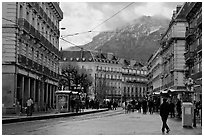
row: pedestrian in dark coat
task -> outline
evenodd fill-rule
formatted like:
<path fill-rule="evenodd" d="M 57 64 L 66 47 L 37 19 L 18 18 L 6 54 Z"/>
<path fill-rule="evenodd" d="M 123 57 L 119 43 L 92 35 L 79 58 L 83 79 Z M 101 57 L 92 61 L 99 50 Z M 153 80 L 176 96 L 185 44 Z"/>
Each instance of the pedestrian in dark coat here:
<path fill-rule="evenodd" d="M 166 122 L 167 122 L 168 117 L 169 113 L 169 103 L 167 102 L 167 98 L 166 100 L 164 97 L 163 102 L 160 106 L 160 115 L 163 123 L 162 128 L 162 133 L 164 133 L 166 128 L 166 131 L 167 129 L 166 133 L 169 133 L 170 130 Z"/>
<path fill-rule="evenodd" d="M 175 105 L 172 100 L 170 103 L 170 114 L 171 118 L 174 117 L 175 117 Z"/>
<path fill-rule="evenodd" d="M 182 114 L 181 107 L 181 101 L 178 99 L 176 106 L 177 111 L 177 115 L 180 119 L 181 117 L 181 112 Z"/>
<path fill-rule="evenodd" d="M 142 103 L 143 114 L 146 114 L 147 110 L 147 102 L 145 98 Z"/>
<path fill-rule="evenodd" d="M 150 114 L 153 114 L 154 103 L 152 99 L 150 99 L 148 103 L 149 110 Z"/>

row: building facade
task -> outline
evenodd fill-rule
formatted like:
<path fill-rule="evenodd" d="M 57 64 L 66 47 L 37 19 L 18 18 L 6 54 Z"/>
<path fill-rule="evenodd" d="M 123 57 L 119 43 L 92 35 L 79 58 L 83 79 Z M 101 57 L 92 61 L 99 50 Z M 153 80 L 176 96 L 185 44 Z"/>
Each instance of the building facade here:
<path fill-rule="evenodd" d="M 121 59 L 122 69 L 122 101 L 135 99 L 136 100 L 146 98 L 147 94 L 147 70 L 142 64 L 135 61 L 136 60 L 131 60 Z"/>
<path fill-rule="evenodd" d="M 145 97 L 147 93 L 147 86 L 146 88 L 147 80 L 146 78 L 147 70 L 142 64 L 132 60 L 130 64 L 128 64 L 128 65 L 124 63 L 125 59 L 121 59 L 117 58 L 114 54 L 110 53 L 105 53 L 98 51 L 86 51 L 80 50 L 82 51 L 61 51 L 62 55 L 62 59 L 61 63 L 70 62 L 74 62 L 81 68 L 89 69 L 90 75 L 92 76 L 93 80 L 92 85 L 89 90 L 89 98 L 91 99 L 95 99 L 95 98 L 100 100 L 104 99 L 115 100 L 119 102 L 129 99 L 137 99 Z"/>
<path fill-rule="evenodd" d="M 162 81 L 161 77 L 162 67 L 162 58 L 160 54 L 161 50 L 161 48 L 159 48 L 159 49 L 155 51 L 149 59 L 148 62 L 147 68 L 148 72 L 147 71 L 148 83 L 147 85 L 149 94 L 152 95 L 156 93 L 156 92 L 160 92 L 160 91 L 162 87 Z"/>
<path fill-rule="evenodd" d="M 108 99 L 113 100 L 117 100 L 119 103 L 121 100 L 121 94 L 122 80 L 122 76 L 121 72 L 122 70 L 120 62 L 119 64 L 119 59 L 114 55 L 111 53 L 94 52 L 93 54 L 96 66 L 96 78 L 95 76 L 96 82 L 96 95 L 97 93 L 96 97 Z"/>
<path fill-rule="evenodd" d="M 186 70 L 186 86 L 189 88 L 187 89 L 195 92 L 194 100 L 198 101 L 202 99 L 202 2 L 186 2 L 185 5 L 185 9 L 187 9 L 186 15 L 186 19 L 188 23 L 188 24 L 185 37 L 186 37 L 186 43 L 185 50 L 186 48 L 185 56 L 186 66 L 185 64 Z M 193 80 L 192 86 L 188 84 L 188 80 L 189 78 Z M 190 87 L 190 88 L 188 87 L 189 85 Z"/>
<path fill-rule="evenodd" d="M 173 13 L 172 20 L 171 20 L 168 28 L 161 38 L 161 52 L 160 52 L 162 59 L 162 71 L 161 75 L 162 85 L 161 89 L 164 90 L 168 89 L 169 90 L 178 91 L 185 90 L 186 88 L 184 82 L 185 75 L 184 74 L 185 60 L 184 56 L 185 50 L 185 35 L 187 24 L 186 20 L 182 11 L 184 11 L 183 10 L 182 6 L 177 6 L 176 10 Z"/>
<path fill-rule="evenodd" d="M 118 61 L 118 60 L 113 54 L 109 53 L 105 53 L 94 51 L 81 50 L 79 51 L 61 51 L 62 55 L 62 60 L 60 61 L 60 65 L 67 62 L 71 62 L 78 66 L 80 69 L 85 68 L 92 78 L 92 85 L 89 89 L 88 93 L 88 97 L 91 99 L 95 99 L 95 98 L 100 100 L 105 99 L 112 99 L 119 100 L 121 97 L 121 83 L 122 77 L 121 70 L 121 66 Z"/>
<path fill-rule="evenodd" d="M 16 103 L 18 100 L 22 107 L 26 107 L 26 102 L 29 97 L 33 98 L 34 104 L 34 108 L 39 111 L 43 110 L 47 107 L 51 108 L 55 106 L 55 92 L 57 88 L 58 84 L 59 60 L 60 60 L 59 45 L 59 38 L 60 34 L 59 29 L 59 23 L 63 18 L 63 14 L 57 2 L 3 2 L 2 5 L 2 96 L 3 112 L 8 113 L 14 112 Z"/>

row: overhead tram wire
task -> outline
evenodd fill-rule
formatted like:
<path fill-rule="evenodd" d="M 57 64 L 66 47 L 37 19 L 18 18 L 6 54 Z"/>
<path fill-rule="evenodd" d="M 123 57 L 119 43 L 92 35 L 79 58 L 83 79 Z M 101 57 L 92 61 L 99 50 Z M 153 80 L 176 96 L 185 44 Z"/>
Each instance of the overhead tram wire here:
<path fill-rule="evenodd" d="M 95 27 L 88 31 L 76 33 L 66 35 L 61 38 L 63 38 L 71 36 L 75 36 L 81 34 L 94 32 L 98 32 L 96 31 L 92 31 L 94 30 L 109 20 L 124 10 L 136 2 L 132 2 L 130 3 L 121 9 L 110 17 L 105 20 L 101 23 L 95 26 Z"/>
<path fill-rule="evenodd" d="M 107 19 L 101 23 L 96 26 L 92 29 L 89 31 L 93 31 L 94 30 L 109 20 L 124 10 L 131 5 L 135 3 L 136 2 L 131 2 L 133 3 L 130 3 L 120 10 Z"/>
<path fill-rule="evenodd" d="M 61 37 L 60 39 L 64 40 L 65 42 L 69 42 L 68 43 L 78 47 L 82 49 L 85 49 L 69 41 L 64 39 L 64 38 Z M 10 40 L 15 41 L 15 39 L 11 39 L 11 37 L 7 36 L 5 36 L 1 37 L 7 40 Z M 1 19 L 3 19 L 10 22 L 15 23 L 15 25 L 19 25 L 17 23 L 9 19 L 3 18 Z M 52 36 L 55 37 L 57 36 L 53 36 L 52 34 L 46 34 L 46 33 L 42 31 L 38 31 L 40 32 L 46 35 Z M 83 33 L 85 33 L 84 31 Z"/>

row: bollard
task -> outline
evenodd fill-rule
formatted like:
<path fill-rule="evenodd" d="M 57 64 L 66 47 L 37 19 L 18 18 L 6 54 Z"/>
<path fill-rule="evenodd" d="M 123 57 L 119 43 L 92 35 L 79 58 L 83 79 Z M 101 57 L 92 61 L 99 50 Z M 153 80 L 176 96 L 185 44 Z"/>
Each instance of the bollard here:
<path fill-rule="evenodd" d="M 196 109 L 194 109 L 194 116 L 193 123 L 193 127 L 196 127 Z"/>

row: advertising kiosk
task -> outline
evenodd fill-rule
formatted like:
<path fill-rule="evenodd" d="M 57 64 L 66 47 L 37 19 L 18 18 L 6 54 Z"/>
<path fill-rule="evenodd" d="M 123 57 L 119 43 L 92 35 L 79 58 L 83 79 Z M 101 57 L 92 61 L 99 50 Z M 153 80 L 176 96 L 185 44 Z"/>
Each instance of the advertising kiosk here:
<path fill-rule="evenodd" d="M 70 103 L 71 99 L 76 98 L 80 98 L 79 92 L 66 90 L 62 90 L 64 91 L 58 91 L 54 92 L 56 93 L 56 105 L 57 111 L 61 113 L 66 112 L 70 112 Z"/>

